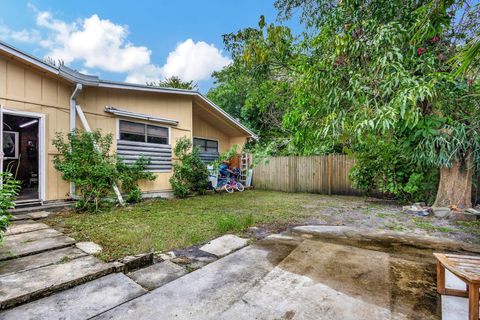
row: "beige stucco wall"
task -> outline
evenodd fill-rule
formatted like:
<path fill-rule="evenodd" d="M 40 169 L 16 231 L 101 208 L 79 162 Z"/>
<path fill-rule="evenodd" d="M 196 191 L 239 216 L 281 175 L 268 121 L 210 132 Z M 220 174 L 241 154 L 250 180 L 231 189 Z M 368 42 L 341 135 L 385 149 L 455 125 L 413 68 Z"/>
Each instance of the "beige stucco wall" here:
<path fill-rule="evenodd" d="M 173 148 L 177 139 L 185 136 L 191 139 L 192 115 L 192 102 L 190 96 L 184 96 L 114 89 L 96 88 L 89 87 L 84 89 L 77 100 L 77 102 L 81 107 L 91 127 L 101 129 L 103 132 L 112 134 L 116 141 L 117 127 L 117 117 L 108 113 L 104 112 L 106 106 L 110 106 L 135 112 L 172 119 L 179 121 L 177 126 L 161 125 L 170 128 L 170 141 Z M 159 191 L 172 189 L 168 181 L 173 172 L 160 172 L 156 174 L 157 178 L 153 181 L 140 182 L 140 186 L 143 191 Z M 148 123 L 155 125 L 160 125 L 158 123 L 140 120 L 130 119 L 132 121 Z M 81 127 L 81 123 L 77 119 L 77 126 Z"/>
<path fill-rule="evenodd" d="M 212 139 L 219 140 L 220 144 L 220 152 L 226 151 L 235 143 L 242 145 L 246 142 L 246 136 L 239 136 L 237 130 L 229 130 L 225 120 L 218 118 L 212 118 L 211 114 L 201 116 L 206 110 L 193 112 L 191 96 L 143 92 L 131 90 L 110 89 L 94 87 L 85 87 L 76 101 L 82 108 L 92 129 L 100 129 L 105 133 L 111 133 L 116 139 L 117 129 L 117 117 L 103 111 L 106 106 L 110 106 L 135 112 L 178 120 L 179 125 L 170 127 L 172 149 L 178 138 L 185 136 L 191 138 L 195 136 Z M 53 159 L 57 151 L 50 143 L 57 132 L 65 133 L 69 131 L 69 99 L 74 86 L 70 83 L 24 62 L 15 61 L 10 58 L 0 54 L 0 101 L 7 109 L 32 112 L 41 114 L 45 116 L 45 146 L 46 176 L 45 200 L 68 199 L 69 185 L 53 167 Z M 168 179 L 173 172 L 156 173 L 157 180 L 140 183 L 143 191 L 162 191 L 171 189 Z M 79 119 L 77 117 L 77 128 L 83 128 Z"/>

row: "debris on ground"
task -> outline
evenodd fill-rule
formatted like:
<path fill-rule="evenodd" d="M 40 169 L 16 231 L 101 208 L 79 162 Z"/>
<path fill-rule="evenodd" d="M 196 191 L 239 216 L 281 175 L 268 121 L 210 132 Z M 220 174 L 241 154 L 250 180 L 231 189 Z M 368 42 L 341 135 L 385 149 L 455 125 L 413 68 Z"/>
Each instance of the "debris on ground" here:
<path fill-rule="evenodd" d="M 412 204 L 414 205 L 407 206 L 403 206 L 403 211 L 407 213 L 408 214 L 420 216 L 428 216 L 433 213 L 432 208 L 427 206 L 424 202 L 420 202 L 416 203 Z"/>

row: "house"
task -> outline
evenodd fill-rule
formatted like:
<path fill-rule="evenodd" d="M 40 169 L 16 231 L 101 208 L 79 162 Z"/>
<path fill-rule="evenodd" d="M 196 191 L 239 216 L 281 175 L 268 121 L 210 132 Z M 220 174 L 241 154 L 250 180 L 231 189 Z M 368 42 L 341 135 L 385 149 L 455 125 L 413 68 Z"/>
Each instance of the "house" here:
<path fill-rule="evenodd" d="M 57 152 L 51 141 L 57 132 L 66 133 L 76 128 L 83 129 L 88 125 L 92 130 L 101 129 L 104 134 L 111 133 L 114 138 L 113 149 L 127 161 L 133 161 L 143 154 L 150 157 L 152 162 L 149 168 L 157 176 L 156 180 L 142 183 L 141 187 L 145 195 L 156 195 L 172 190 L 168 180 L 172 174 L 172 150 L 178 138 L 186 136 L 200 147 L 204 161 L 212 160 L 235 144 L 242 146 L 250 139 L 256 139 L 255 134 L 197 91 L 168 88 L 162 88 L 104 80 L 94 76 L 82 74 L 63 65 L 55 66 L 0 41 L 0 103 L 4 107 L 3 136 L 4 168 L 18 168 L 18 177 L 22 182 L 22 190 L 17 201 L 37 201 L 44 202 L 67 199 L 74 193 L 74 186 L 63 180 L 53 166 L 53 160 Z"/>

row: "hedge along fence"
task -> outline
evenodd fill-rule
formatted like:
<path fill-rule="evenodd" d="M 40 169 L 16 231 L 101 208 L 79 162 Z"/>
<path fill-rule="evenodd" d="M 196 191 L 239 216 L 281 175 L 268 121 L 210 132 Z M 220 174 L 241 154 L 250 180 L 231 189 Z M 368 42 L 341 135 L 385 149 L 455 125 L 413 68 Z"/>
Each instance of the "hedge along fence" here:
<path fill-rule="evenodd" d="M 266 162 L 262 161 L 259 165 L 254 168 L 253 185 L 258 189 L 292 192 L 304 192 L 324 194 L 342 194 L 357 195 L 361 193 L 352 187 L 352 184 L 348 177 L 351 168 L 355 161 L 345 155 L 337 154 L 332 155 L 318 156 L 298 156 L 276 157 L 269 158 Z"/>

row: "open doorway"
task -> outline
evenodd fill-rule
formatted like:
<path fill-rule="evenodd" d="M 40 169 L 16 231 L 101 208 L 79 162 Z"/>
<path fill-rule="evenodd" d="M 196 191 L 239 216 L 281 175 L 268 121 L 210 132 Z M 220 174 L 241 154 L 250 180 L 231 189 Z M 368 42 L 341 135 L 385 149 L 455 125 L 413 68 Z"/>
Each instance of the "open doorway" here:
<path fill-rule="evenodd" d="M 40 197 L 40 188 L 39 169 L 40 165 L 39 152 L 39 142 L 40 138 L 39 131 L 39 118 L 20 115 L 4 114 L 3 119 L 3 141 L 4 163 L 3 165 L 4 171 L 10 171 L 15 175 L 17 180 L 21 181 L 21 190 L 17 198 L 17 202 L 39 201 Z"/>

